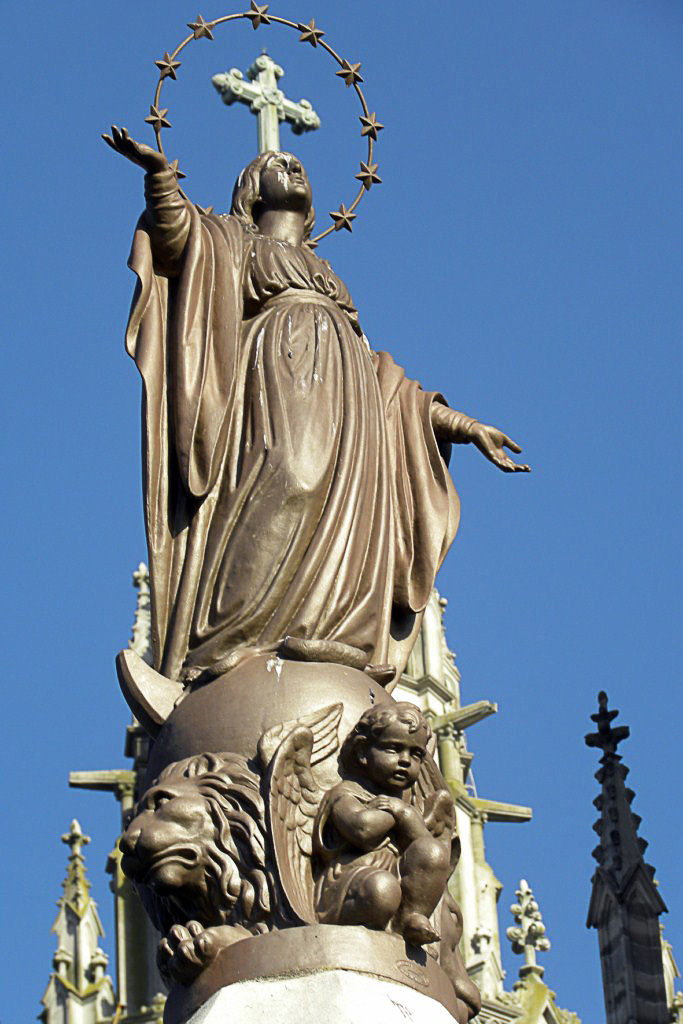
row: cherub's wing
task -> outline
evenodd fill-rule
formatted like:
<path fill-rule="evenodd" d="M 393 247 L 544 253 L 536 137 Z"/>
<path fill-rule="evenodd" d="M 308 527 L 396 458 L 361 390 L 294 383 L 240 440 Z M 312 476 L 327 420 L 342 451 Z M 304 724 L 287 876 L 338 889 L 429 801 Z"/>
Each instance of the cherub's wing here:
<path fill-rule="evenodd" d="M 268 779 L 269 821 L 276 866 L 284 895 L 296 918 L 305 923 L 316 923 L 311 862 L 312 850 L 312 832 L 316 814 L 323 793 L 316 783 L 310 767 L 335 751 L 338 746 L 338 727 L 343 705 L 338 704 L 293 723 L 286 723 L 265 734 L 259 745 L 260 758 L 265 761 L 277 738 L 281 738 L 270 764 Z"/>
<path fill-rule="evenodd" d="M 451 870 L 455 869 L 460 853 L 460 842 L 456 832 L 455 804 L 444 779 L 432 756 L 426 756 L 412 794 L 412 802 L 423 818 L 433 836 L 448 843 L 450 848 Z"/>
<path fill-rule="evenodd" d="M 297 719 L 276 725 L 263 734 L 258 743 L 258 753 L 263 766 L 266 769 L 284 738 L 296 728 L 302 726 L 308 727 L 313 732 L 313 744 L 310 763 L 313 766 L 338 749 L 338 728 L 343 710 L 342 703 L 337 703 Z"/>

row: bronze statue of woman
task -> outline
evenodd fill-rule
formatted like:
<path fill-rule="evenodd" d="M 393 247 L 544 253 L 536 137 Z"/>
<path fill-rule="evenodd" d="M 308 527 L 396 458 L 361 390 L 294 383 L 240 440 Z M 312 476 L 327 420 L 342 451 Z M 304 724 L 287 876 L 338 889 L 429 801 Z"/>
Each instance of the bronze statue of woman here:
<path fill-rule="evenodd" d="M 180 194 L 174 173 L 164 156 L 115 127 L 105 140 L 118 152 L 145 169 L 146 208 L 136 230 L 129 264 L 139 278 L 127 330 L 127 346 L 144 382 L 144 491 L 151 578 L 155 669 L 167 677 L 186 681 L 216 677 L 251 655 L 277 651 L 307 660 L 348 664 L 385 680 L 402 672 L 439 567 L 457 530 L 459 502 L 446 467 L 451 443 L 471 443 L 504 472 L 526 471 L 504 452 L 522 450 L 501 431 L 449 408 L 441 394 L 423 391 L 387 354 L 371 351 L 346 286 L 307 244 L 314 220 L 310 182 L 298 158 L 283 152 L 264 152 L 239 174 L 229 215 L 204 214 Z"/>

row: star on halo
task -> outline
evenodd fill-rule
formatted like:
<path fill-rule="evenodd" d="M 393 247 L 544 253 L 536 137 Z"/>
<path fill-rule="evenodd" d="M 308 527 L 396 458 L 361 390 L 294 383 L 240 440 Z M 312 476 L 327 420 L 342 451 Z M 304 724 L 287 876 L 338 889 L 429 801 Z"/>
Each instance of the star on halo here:
<path fill-rule="evenodd" d="M 363 79 L 359 72 L 361 65 L 360 63 L 350 64 L 347 60 L 343 60 L 342 63 L 341 70 L 337 71 L 336 75 L 344 80 L 347 87 L 363 81 Z"/>
<path fill-rule="evenodd" d="M 206 38 L 213 41 L 214 37 L 212 31 L 214 24 L 213 22 L 206 22 L 202 16 L 198 14 L 197 19 L 195 23 L 186 23 L 193 31 L 195 41 L 196 39 Z"/>
<path fill-rule="evenodd" d="M 341 203 L 338 211 L 331 211 L 330 216 L 334 223 L 334 230 L 339 232 L 342 228 L 352 232 L 352 221 L 356 218 L 356 214 L 346 209 L 344 203 Z"/>
<path fill-rule="evenodd" d="M 251 7 L 250 11 L 245 13 L 245 17 L 251 20 L 253 29 L 255 30 L 262 24 L 270 24 L 271 20 L 267 13 L 269 6 L 268 4 L 262 5 L 255 4 L 255 0 L 251 0 Z"/>
<path fill-rule="evenodd" d="M 377 121 L 375 113 L 374 112 L 368 116 L 361 116 L 359 119 L 362 125 L 361 136 L 370 136 L 373 140 L 377 140 L 379 131 L 383 130 L 384 125 Z"/>
<path fill-rule="evenodd" d="M 374 163 L 368 164 L 364 162 L 360 163 L 361 172 L 355 175 L 356 179 L 360 180 L 366 190 L 369 190 L 373 184 L 377 184 L 382 183 L 382 179 L 377 174 L 378 164 Z"/>
<path fill-rule="evenodd" d="M 159 109 L 152 104 L 150 107 L 150 116 L 146 117 L 144 122 L 151 124 L 156 132 L 162 128 L 167 127 L 171 127 L 171 123 L 167 120 L 166 115 L 168 112 L 168 108 Z"/>
<path fill-rule="evenodd" d="M 317 27 L 313 18 L 311 21 L 307 24 L 300 23 L 296 26 L 301 33 L 299 40 L 303 42 L 309 42 L 314 48 L 325 34 L 326 33 Z"/>
<path fill-rule="evenodd" d="M 160 78 L 172 77 L 173 81 L 177 79 L 176 70 L 181 66 L 181 62 L 173 60 L 172 59 L 168 51 L 164 55 L 162 59 L 155 61 L 156 66 L 160 69 Z"/>

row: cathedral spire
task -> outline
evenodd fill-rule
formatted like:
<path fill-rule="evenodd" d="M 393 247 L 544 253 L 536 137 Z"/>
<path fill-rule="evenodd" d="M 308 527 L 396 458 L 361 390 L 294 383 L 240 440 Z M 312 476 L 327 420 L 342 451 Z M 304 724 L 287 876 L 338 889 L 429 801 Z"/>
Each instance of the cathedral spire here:
<path fill-rule="evenodd" d="M 654 868 L 645 863 L 643 856 L 647 843 L 637 835 L 641 818 L 630 809 L 635 793 L 624 784 L 629 772 L 617 751 L 618 745 L 630 735 L 627 726 L 611 726 L 619 711 L 608 709 L 608 695 L 603 691 L 598 695 L 599 709 L 591 717 L 598 730 L 585 736 L 585 743 L 602 751 L 601 766 L 595 776 L 601 786 L 601 792 L 593 802 L 601 815 L 593 826 L 601 841 L 592 853 L 598 865 L 592 880 L 592 892 L 586 925 L 598 930 L 607 1019 L 607 1024 L 666 1024 L 670 1019 L 666 1004 L 659 916 L 666 908 L 654 879 Z"/>
<path fill-rule="evenodd" d="M 97 943 L 104 934 L 95 903 L 91 898 L 82 849 L 91 839 L 84 834 L 78 821 L 74 819 L 68 832 L 60 838 L 70 849 L 66 877 L 62 884 L 64 893 L 58 902 L 59 911 L 52 930 L 57 934 L 57 949 L 53 958 L 53 970 L 42 1002 L 44 1008 L 39 1018 L 46 1024 L 71 1024 L 75 1019 L 82 1024 L 98 1024 L 115 1012 L 116 1000 L 111 979 L 106 975 L 107 957 Z"/>

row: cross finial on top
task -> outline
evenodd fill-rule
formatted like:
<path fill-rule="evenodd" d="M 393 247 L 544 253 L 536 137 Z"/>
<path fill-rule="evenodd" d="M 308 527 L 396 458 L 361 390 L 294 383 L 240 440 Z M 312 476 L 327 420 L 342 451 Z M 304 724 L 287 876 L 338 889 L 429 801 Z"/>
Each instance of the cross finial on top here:
<path fill-rule="evenodd" d="M 72 857 L 82 857 L 81 850 L 83 846 L 89 844 L 91 840 L 90 837 L 84 834 L 78 820 L 73 819 L 71 823 L 69 832 L 61 835 L 61 841 L 70 847 Z"/>
<path fill-rule="evenodd" d="M 516 892 L 517 900 L 510 908 L 515 918 L 516 925 L 508 928 L 506 934 L 512 945 L 513 953 L 524 954 L 525 963 L 521 970 L 520 975 L 527 973 L 543 974 L 543 968 L 536 963 L 536 952 L 547 952 L 550 948 L 550 942 L 545 935 L 545 927 L 538 904 L 534 898 L 533 891 L 524 878 Z"/>
<path fill-rule="evenodd" d="M 237 101 L 247 104 L 257 117 L 259 152 L 280 151 L 279 121 L 289 122 L 295 135 L 320 128 L 320 120 L 309 101 L 302 98 L 297 104 L 288 98 L 278 86 L 278 80 L 284 75 L 284 71 L 264 50 L 246 72 L 246 77 L 239 69 L 233 68 L 229 71 L 213 75 L 212 82 L 227 106 Z"/>
<path fill-rule="evenodd" d="M 586 734 L 585 739 L 586 746 L 595 747 L 603 750 L 604 754 L 615 754 L 618 744 L 630 736 L 630 730 L 628 726 L 618 726 L 613 729 L 611 723 L 619 714 L 618 710 L 607 710 L 608 697 L 605 691 L 601 691 L 598 695 L 599 709 L 597 713 L 591 715 L 591 719 L 597 724 L 597 732 Z"/>

